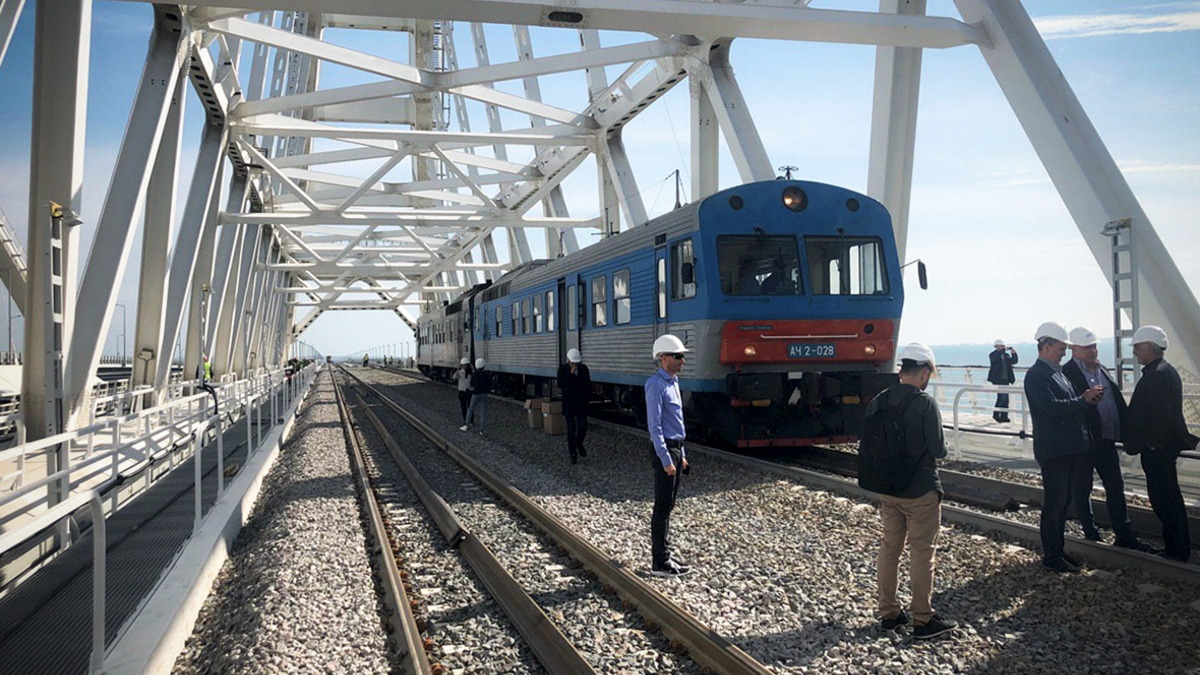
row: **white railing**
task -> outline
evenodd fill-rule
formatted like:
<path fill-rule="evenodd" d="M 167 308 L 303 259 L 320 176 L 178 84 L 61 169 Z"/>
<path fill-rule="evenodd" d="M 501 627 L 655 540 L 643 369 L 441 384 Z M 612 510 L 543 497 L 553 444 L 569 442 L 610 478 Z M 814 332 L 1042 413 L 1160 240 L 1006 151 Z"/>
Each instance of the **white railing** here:
<path fill-rule="evenodd" d="M 206 412 L 210 395 L 206 392 L 175 399 L 163 405 L 20 446 L 0 453 L 0 459 L 17 458 L 23 462 L 30 456 L 56 451 L 62 443 L 89 449 L 84 461 L 72 466 L 70 452 L 64 453 L 66 466 L 0 497 L 0 557 L 57 527 L 61 550 L 69 545 L 75 514 L 90 505 L 93 539 L 93 622 L 90 672 L 103 673 L 105 664 L 106 516 L 103 492 L 120 476 L 122 458 L 134 461 L 123 468 L 130 472 L 166 453 L 174 463 L 174 439 L 189 437 L 188 448 L 194 460 L 194 513 L 193 534 L 201 527 L 205 516 L 202 505 L 202 441 L 209 430 L 215 430 L 217 461 L 217 504 L 225 496 L 223 416 Z M 309 387 L 321 364 L 316 363 L 287 378 L 281 371 L 259 373 L 250 379 L 225 383 L 217 390 L 219 403 L 226 408 L 246 411 L 248 456 L 256 452 L 263 440 L 262 413 L 269 406 L 273 427 Z M 143 434 L 123 440 L 121 430 L 124 425 L 143 426 Z M 3 526 L 22 516 L 33 516 L 30 521 L 10 529 Z M 93 437 L 103 435 L 110 441 L 97 446 Z M 150 451 L 166 436 L 165 450 Z M 109 513 L 118 509 L 115 491 Z M 249 424 L 251 410 L 255 412 L 257 425 Z M 150 420 L 158 420 L 162 425 L 152 428 Z M 153 472 L 145 471 L 148 486 Z M 251 445 L 251 426 L 257 426 Z M 60 490 L 57 501 L 51 497 Z M 99 484 L 83 485 L 99 480 Z"/>
<path fill-rule="evenodd" d="M 1023 388 L 1015 385 L 959 385 L 953 399 L 952 408 L 952 422 L 955 459 L 962 460 L 962 430 L 960 426 L 960 419 L 961 401 L 965 395 L 972 394 L 972 401 L 970 408 L 977 412 L 980 407 L 974 400 L 973 392 L 985 392 L 993 395 L 1001 393 L 1010 394 L 1010 407 L 1004 410 L 1019 417 L 1021 425 L 1019 436 L 1022 440 L 1022 453 L 1027 457 L 1032 457 L 1029 441 L 1031 437 L 1029 418 L 1027 414 Z M 994 412 L 999 409 L 994 404 L 986 408 L 987 412 Z M 1019 406 L 1015 408 L 1011 407 L 1014 401 L 1019 402 Z"/>

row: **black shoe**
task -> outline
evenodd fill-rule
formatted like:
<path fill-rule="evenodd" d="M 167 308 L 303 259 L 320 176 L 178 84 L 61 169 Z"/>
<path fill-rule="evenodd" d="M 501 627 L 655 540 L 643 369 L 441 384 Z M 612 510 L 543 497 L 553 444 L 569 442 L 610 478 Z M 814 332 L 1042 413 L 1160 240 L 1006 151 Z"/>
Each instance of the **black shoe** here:
<path fill-rule="evenodd" d="M 1043 565 L 1047 570 L 1062 574 L 1079 574 L 1080 568 L 1072 563 L 1063 558 L 1056 558 L 1051 560 L 1044 560 Z"/>
<path fill-rule="evenodd" d="M 1147 546 L 1144 552 L 1150 555 L 1158 556 L 1162 556 L 1165 552 L 1165 548 L 1161 548 L 1152 546 Z"/>
<path fill-rule="evenodd" d="M 687 573 L 687 570 L 683 569 L 673 561 L 668 560 L 663 566 L 652 567 L 651 573 L 653 576 L 669 578 L 682 576 Z"/>
<path fill-rule="evenodd" d="M 669 563 L 673 565 L 678 569 L 680 574 L 688 574 L 691 570 L 690 566 L 676 559 L 670 559 Z"/>
<path fill-rule="evenodd" d="M 1085 539 L 1096 542 L 1102 542 L 1103 538 L 1099 531 L 1094 530 L 1090 532 L 1085 532 Z"/>
<path fill-rule="evenodd" d="M 1154 549 L 1148 544 L 1135 539 L 1129 540 L 1121 540 L 1114 542 L 1113 546 L 1146 553 L 1147 553 Z"/>
<path fill-rule="evenodd" d="M 956 629 L 958 625 L 955 621 L 943 619 L 937 615 L 935 613 L 927 623 L 920 625 L 914 625 L 912 633 L 912 638 L 918 640 L 931 639 L 950 632 Z"/>
<path fill-rule="evenodd" d="M 910 623 L 910 618 L 906 612 L 902 610 L 896 617 L 881 620 L 880 627 L 883 631 L 896 631 L 897 629 Z"/>
<path fill-rule="evenodd" d="M 1083 561 L 1079 557 L 1072 555 L 1064 553 L 1062 557 L 1064 560 L 1078 568 L 1082 568 L 1084 565 Z"/>
<path fill-rule="evenodd" d="M 570 456 L 570 462 L 574 465 L 578 463 L 578 457 L 575 453 L 571 453 Z"/>
<path fill-rule="evenodd" d="M 1158 554 L 1162 558 L 1179 562 L 1186 563 L 1188 560 L 1190 552 L 1180 555 L 1173 552 L 1164 550 L 1163 552 Z"/>
<path fill-rule="evenodd" d="M 587 457 L 587 453 L 586 449 L 582 446 L 581 445 L 578 449 L 578 453 L 580 457 Z"/>

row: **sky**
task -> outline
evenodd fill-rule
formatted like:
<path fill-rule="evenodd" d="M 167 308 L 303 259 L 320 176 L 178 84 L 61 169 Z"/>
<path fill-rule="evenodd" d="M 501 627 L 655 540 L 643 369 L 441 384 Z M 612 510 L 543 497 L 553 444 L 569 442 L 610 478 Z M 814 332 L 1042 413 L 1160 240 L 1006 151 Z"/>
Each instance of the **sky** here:
<path fill-rule="evenodd" d="M 908 260 L 921 259 L 929 268 L 930 289 L 923 291 L 909 277 L 901 340 L 937 345 L 1029 342 L 1042 320 L 1089 326 L 1100 336 L 1112 334 L 1111 290 L 976 47 L 924 51 L 908 243 Z M 1200 2 L 1040 1 L 1026 5 L 1061 69 L 1193 291 L 1200 289 L 1200 23 Z M 866 190 L 874 47 L 738 39 L 730 50 L 733 68 L 774 166 L 798 166 L 797 177 Z M 83 262 L 90 242 L 87 225 L 97 223 L 143 61 L 151 23 L 149 4 L 99 1 L 95 2 L 85 162 Z M 23 240 L 27 216 L 33 3 L 28 4 L 0 70 L 0 205 Z M 675 202 L 670 174 L 678 168 L 688 178 L 688 94 L 686 83 L 674 89 L 627 126 L 624 137 L 644 201 L 652 216 L 668 211 Z M 389 312 L 328 312 L 300 338 L 321 352 L 342 356 L 378 346 L 411 344 L 411 331 Z M 596 216 L 595 173 L 586 165 L 563 183 L 572 217 Z M 546 101 L 578 109 L 583 90 L 579 76 L 542 78 Z M 185 194 L 202 118 L 194 98 L 188 102 L 180 192 Z M 361 44 L 370 51 L 402 50 L 402 36 L 330 31 L 332 42 Z M 534 47 L 537 54 L 568 52 L 579 44 L 573 33 L 534 28 Z M 492 62 L 515 59 L 508 28 L 489 27 Z M 128 310 L 126 332 L 132 335 L 138 264 L 132 260 L 120 296 Z M 877 2 L 815 2 L 811 6 L 874 11 Z M 463 24 L 457 29 L 461 66 L 470 66 L 469 31 Z M 720 180 L 722 189 L 741 182 L 723 150 Z M 929 15 L 958 17 L 952 2 L 929 0 Z M 121 310 L 109 331 L 108 354 L 120 351 Z M 605 33 L 604 46 L 646 38 L 641 35 Z M 352 79 L 353 74 L 330 69 L 323 77 Z M 13 323 L 19 347 L 21 319 Z"/>

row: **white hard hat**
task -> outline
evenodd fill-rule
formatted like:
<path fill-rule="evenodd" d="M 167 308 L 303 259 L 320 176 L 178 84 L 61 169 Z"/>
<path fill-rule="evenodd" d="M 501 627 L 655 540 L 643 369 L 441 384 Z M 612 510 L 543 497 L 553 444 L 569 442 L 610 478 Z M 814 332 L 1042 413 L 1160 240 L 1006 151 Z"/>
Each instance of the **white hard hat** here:
<path fill-rule="evenodd" d="M 470 359 L 467 357 L 463 357 L 460 361 L 460 365 L 467 365 L 470 363 Z"/>
<path fill-rule="evenodd" d="M 652 351 L 652 357 L 656 359 L 663 353 L 685 353 L 689 351 L 678 337 L 668 334 L 658 337 L 653 344 Z"/>
<path fill-rule="evenodd" d="M 1067 329 L 1061 323 L 1051 321 L 1040 324 L 1035 334 L 1035 341 L 1040 341 L 1044 338 L 1051 338 L 1064 343 L 1069 343 L 1069 337 Z"/>
<path fill-rule="evenodd" d="M 1131 344 L 1137 344 L 1143 342 L 1148 342 L 1154 344 L 1164 350 L 1168 348 L 1169 344 L 1167 335 L 1163 329 L 1157 326 L 1151 325 L 1147 325 L 1138 328 L 1134 333 L 1132 337 Z"/>
<path fill-rule="evenodd" d="M 933 368 L 936 368 L 935 358 L 931 349 L 923 343 L 910 343 L 902 348 L 897 356 L 901 360 L 909 360 L 919 364 L 926 364 Z"/>
<path fill-rule="evenodd" d="M 567 354 L 567 361 L 574 363 L 580 363 L 582 360 L 582 356 L 579 350 L 571 347 Z"/>
<path fill-rule="evenodd" d="M 1001 347 L 1005 346 L 1005 344 L 1004 340 L 1000 339 L 996 339 L 994 342 L 994 347 Z"/>
<path fill-rule="evenodd" d="M 481 357 L 476 359 L 475 364 L 476 369 L 484 369 L 486 365 L 486 360 Z"/>
<path fill-rule="evenodd" d="M 1091 331 L 1084 327 L 1076 327 L 1070 331 L 1069 338 L 1069 344 L 1076 346 L 1091 346 L 1098 344 L 1098 337 Z"/>

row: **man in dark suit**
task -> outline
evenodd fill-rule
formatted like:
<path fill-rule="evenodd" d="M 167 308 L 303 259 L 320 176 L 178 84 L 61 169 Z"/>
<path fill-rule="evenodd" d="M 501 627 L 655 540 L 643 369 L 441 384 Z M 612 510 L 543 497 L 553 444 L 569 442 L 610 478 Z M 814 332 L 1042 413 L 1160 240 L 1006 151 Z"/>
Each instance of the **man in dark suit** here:
<path fill-rule="evenodd" d="M 994 344 L 995 350 L 989 354 L 990 366 L 987 381 L 996 385 L 1010 385 L 1016 382 L 1013 367 L 1019 360 L 1014 348 L 1005 346 L 1004 340 L 997 339 Z M 1007 410 L 1009 406 L 1009 393 L 998 393 L 993 414 L 994 419 L 1000 423 L 1006 423 L 1010 421 Z"/>
<path fill-rule="evenodd" d="M 1165 332 L 1160 327 L 1149 325 L 1137 328 L 1132 338 L 1134 355 L 1144 369 L 1131 398 L 1128 414 L 1129 422 L 1125 438 L 1126 452 L 1140 455 L 1152 508 L 1162 524 L 1165 550 L 1159 553 L 1168 558 L 1186 562 L 1190 554 L 1190 538 L 1185 505 L 1179 485 L 1176 462 L 1182 450 L 1196 447 L 1198 439 L 1189 432 L 1182 411 L 1182 384 L 1178 371 L 1162 358 L 1169 343 Z"/>
<path fill-rule="evenodd" d="M 1076 327 L 1069 334 L 1072 357 L 1063 367 L 1063 373 L 1071 383 L 1076 393 L 1080 394 L 1098 385 L 1104 390 L 1099 403 L 1086 409 L 1086 419 L 1091 438 L 1090 464 L 1100 476 L 1106 493 L 1106 502 L 1115 535 L 1114 545 L 1126 548 L 1139 549 L 1143 547 L 1133 533 L 1124 492 L 1124 483 L 1116 447 L 1125 423 L 1127 407 L 1123 395 L 1109 373 L 1098 361 L 1097 336 L 1085 327 Z M 1101 542 L 1101 536 L 1094 523 L 1091 505 L 1091 490 L 1075 495 L 1073 502 L 1086 538 Z"/>
<path fill-rule="evenodd" d="M 1091 451 L 1091 440 L 1087 429 L 1085 416 L 1088 407 L 1097 403 L 1104 390 L 1097 386 L 1077 395 L 1059 365 L 1066 352 L 1069 337 L 1066 328 L 1056 322 L 1046 322 L 1039 327 L 1035 335 L 1038 347 L 1038 357 L 1025 376 L 1023 386 L 1033 425 L 1034 454 L 1042 473 L 1044 496 L 1040 524 L 1044 567 L 1058 573 L 1079 573 L 1078 563 L 1068 558 L 1064 550 L 1064 530 L 1070 495 L 1074 492 L 1091 489 L 1091 465 L 1087 459 Z"/>

